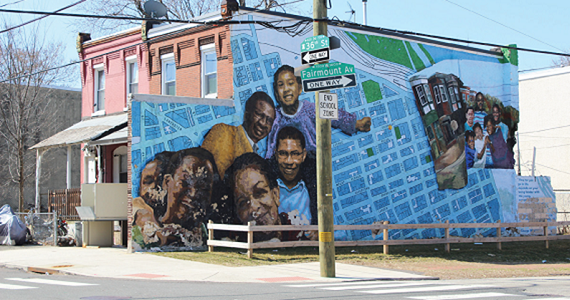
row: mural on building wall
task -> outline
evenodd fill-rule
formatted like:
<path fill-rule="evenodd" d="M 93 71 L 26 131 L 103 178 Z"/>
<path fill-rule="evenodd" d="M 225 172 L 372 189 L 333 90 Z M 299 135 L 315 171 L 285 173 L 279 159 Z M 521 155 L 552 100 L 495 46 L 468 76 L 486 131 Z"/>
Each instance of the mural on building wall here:
<path fill-rule="evenodd" d="M 206 238 L 205 223 L 209 220 L 219 223 L 247 224 L 316 224 L 315 131 L 314 93 L 303 93 L 299 79 L 293 75 L 293 68 L 302 65 L 298 45 L 313 32 L 309 28 L 295 36 L 251 24 L 231 26 L 231 45 L 234 68 L 234 107 L 169 103 L 132 102 L 132 124 L 133 240 L 138 247 L 173 246 L 195 249 L 203 246 Z M 356 87 L 333 90 L 339 97 L 339 120 L 332 122 L 333 204 L 336 224 L 366 224 L 386 220 L 392 223 L 493 222 L 504 219 L 504 206 L 514 206 L 516 185 L 505 186 L 494 178 L 496 172 L 487 168 L 465 167 L 465 137 L 466 109 L 472 104 L 471 90 L 482 91 L 487 100 L 496 94 L 502 108 L 518 109 L 518 97 L 516 64 L 493 57 L 330 27 L 328 35 L 340 38 L 343 47 L 331 51 L 332 61 L 354 64 L 358 83 Z M 420 78 L 445 94 L 447 105 L 429 107 L 438 115 L 421 109 L 422 100 L 416 98 L 413 78 Z M 256 241 L 316 239 L 315 232 L 266 232 L 254 236 Z M 453 166 L 456 177 L 440 183 L 434 165 L 450 148 L 455 150 L 447 166 Z M 415 230 L 390 231 L 390 238 L 429 238 L 443 235 L 443 230 L 429 229 Z M 335 231 L 336 240 L 382 239 L 382 235 L 363 230 Z M 457 229 L 450 233 L 459 236 L 494 235 L 496 230 Z M 228 234 L 216 237 L 244 241 L 244 236 Z M 502 110 L 502 118 L 515 121 L 517 117 Z M 507 218 L 517 213 L 509 209 Z M 513 175 L 515 170 L 501 170 Z M 246 15 L 235 18 L 254 18 Z"/>

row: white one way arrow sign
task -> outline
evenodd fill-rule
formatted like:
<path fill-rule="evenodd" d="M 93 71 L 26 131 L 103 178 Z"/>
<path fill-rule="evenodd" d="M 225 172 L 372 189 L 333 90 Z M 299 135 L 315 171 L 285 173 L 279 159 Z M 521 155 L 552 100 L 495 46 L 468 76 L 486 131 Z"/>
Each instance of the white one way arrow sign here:
<path fill-rule="evenodd" d="M 302 63 L 305 64 L 309 64 L 317 62 L 329 60 L 329 48 L 326 48 L 322 49 L 314 50 L 312 51 L 302 52 Z"/>
<path fill-rule="evenodd" d="M 304 92 L 311 92 L 325 90 L 353 87 L 357 85 L 356 82 L 355 74 L 350 74 L 346 75 L 336 76 L 307 80 L 303 80 L 303 84 Z"/>

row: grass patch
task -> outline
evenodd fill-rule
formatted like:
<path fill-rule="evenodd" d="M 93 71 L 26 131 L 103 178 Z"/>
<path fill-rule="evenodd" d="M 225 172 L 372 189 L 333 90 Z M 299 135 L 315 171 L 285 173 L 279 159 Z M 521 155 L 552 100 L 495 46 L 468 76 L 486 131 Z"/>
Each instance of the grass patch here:
<path fill-rule="evenodd" d="M 495 243 L 475 244 L 451 244 L 451 252 L 446 254 L 444 244 L 424 245 L 390 246 L 390 255 L 384 255 L 382 246 L 358 247 L 339 247 L 335 249 L 337 261 L 362 265 L 378 266 L 383 262 L 392 264 L 399 263 L 424 263 L 428 264 L 450 262 L 483 263 L 512 265 L 517 264 L 542 264 L 545 259 L 547 263 L 567 264 L 570 268 L 570 241 L 566 240 L 550 241 L 550 248 L 546 250 L 544 242 L 511 242 L 502 244 L 503 250 L 497 250 Z M 255 250 L 252 260 L 247 258 L 246 250 L 216 247 L 214 253 L 204 252 L 174 252 L 152 253 L 156 255 L 173 258 L 227 266 L 247 266 L 314 262 L 318 261 L 318 247 L 280 248 Z"/>

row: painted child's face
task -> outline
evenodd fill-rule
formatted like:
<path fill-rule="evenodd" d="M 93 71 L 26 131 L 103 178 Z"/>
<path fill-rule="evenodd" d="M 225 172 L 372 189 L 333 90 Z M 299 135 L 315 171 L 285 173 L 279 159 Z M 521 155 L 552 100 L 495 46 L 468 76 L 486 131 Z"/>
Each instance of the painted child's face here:
<path fill-rule="evenodd" d="M 477 140 L 479 140 L 483 138 L 483 133 L 481 128 L 477 127 L 474 130 L 476 137 Z"/>
<path fill-rule="evenodd" d="M 467 139 L 467 144 L 469 148 L 474 149 L 475 147 L 475 143 L 474 138 L 473 136 L 469 136 Z"/>

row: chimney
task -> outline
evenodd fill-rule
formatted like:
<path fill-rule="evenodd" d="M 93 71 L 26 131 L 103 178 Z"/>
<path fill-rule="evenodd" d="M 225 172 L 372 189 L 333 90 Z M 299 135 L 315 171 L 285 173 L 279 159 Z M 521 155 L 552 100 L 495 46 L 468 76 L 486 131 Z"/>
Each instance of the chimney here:
<path fill-rule="evenodd" d="M 238 11 L 239 10 L 239 6 L 237 0 L 222 0 L 221 5 L 221 16 L 224 18 L 231 18 L 234 11 Z"/>

